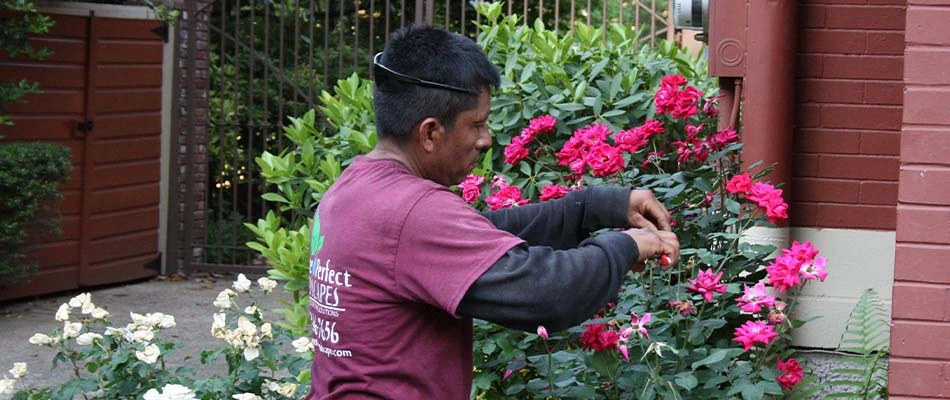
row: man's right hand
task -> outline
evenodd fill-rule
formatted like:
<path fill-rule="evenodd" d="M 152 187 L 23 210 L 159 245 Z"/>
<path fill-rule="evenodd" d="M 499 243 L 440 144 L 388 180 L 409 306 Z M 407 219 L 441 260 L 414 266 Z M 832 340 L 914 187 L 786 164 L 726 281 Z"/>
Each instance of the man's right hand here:
<path fill-rule="evenodd" d="M 677 262 L 679 258 L 680 245 L 677 237 L 673 232 L 667 231 L 661 231 L 648 228 L 633 228 L 625 231 L 637 244 L 639 251 L 639 256 L 637 262 L 637 267 L 642 267 L 645 260 L 659 257 L 663 255 L 670 257 L 671 263 L 662 267 L 665 269 Z"/>

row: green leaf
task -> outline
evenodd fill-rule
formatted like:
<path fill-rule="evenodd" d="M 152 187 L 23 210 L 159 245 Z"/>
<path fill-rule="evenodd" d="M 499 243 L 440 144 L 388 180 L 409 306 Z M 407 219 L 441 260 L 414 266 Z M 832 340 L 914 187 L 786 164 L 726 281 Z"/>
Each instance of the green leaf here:
<path fill-rule="evenodd" d="M 691 368 L 694 370 L 702 366 L 713 364 L 721 361 L 733 354 L 738 350 L 741 352 L 741 349 L 728 349 L 716 348 L 718 349 L 713 349 L 710 355 L 696 362 L 692 363 Z"/>
<path fill-rule="evenodd" d="M 291 202 L 283 196 L 277 193 L 269 192 L 270 193 L 266 193 L 261 196 L 263 199 L 268 201 L 281 203 L 285 203 L 289 204 Z"/>
<path fill-rule="evenodd" d="M 738 215 L 740 213 L 741 209 L 741 205 L 737 202 L 734 200 L 730 198 L 726 198 L 725 200 L 725 204 L 726 208 L 730 213 Z"/>
<path fill-rule="evenodd" d="M 688 374 L 684 376 L 683 375 L 679 376 L 674 380 L 676 384 L 682 387 L 687 390 L 691 390 L 698 385 L 698 379 L 694 375 L 686 373 Z"/>

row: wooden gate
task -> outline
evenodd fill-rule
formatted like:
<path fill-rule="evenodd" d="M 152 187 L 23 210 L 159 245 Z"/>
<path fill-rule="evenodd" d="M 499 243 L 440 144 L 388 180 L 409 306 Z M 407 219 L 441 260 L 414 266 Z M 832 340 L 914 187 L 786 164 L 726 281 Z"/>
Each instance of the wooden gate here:
<path fill-rule="evenodd" d="M 52 15 L 55 25 L 46 36 L 32 40 L 33 45 L 50 49 L 54 54 L 42 62 L 20 58 L 0 60 L 0 80 L 11 81 L 23 78 L 39 82 L 43 93 L 27 96 L 25 103 L 12 105 L 7 109 L 16 125 L 3 128 L 4 141 L 43 141 L 61 144 L 71 148 L 73 168 L 69 180 L 63 188 L 64 198 L 60 205 L 63 233 L 59 238 L 38 239 L 31 251 L 38 263 L 38 272 L 30 277 L 30 284 L 2 289 L 0 300 L 143 278 L 156 275 L 158 263 L 160 184 L 163 39 L 157 34 L 162 26 L 160 21 L 99 18 L 91 14 L 85 17 Z"/>

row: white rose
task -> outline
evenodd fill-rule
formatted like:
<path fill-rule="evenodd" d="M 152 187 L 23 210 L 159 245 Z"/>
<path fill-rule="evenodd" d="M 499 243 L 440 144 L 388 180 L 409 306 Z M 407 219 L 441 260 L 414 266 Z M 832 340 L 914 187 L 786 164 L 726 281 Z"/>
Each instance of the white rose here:
<path fill-rule="evenodd" d="M 245 314 L 253 315 L 257 313 L 258 312 L 258 308 L 256 306 L 250 305 L 252 306 L 247 306 L 244 311 Z"/>
<path fill-rule="evenodd" d="M 288 398 L 293 397 L 297 389 L 297 385 L 292 383 L 286 383 L 281 386 L 277 392 L 281 395 Z"/>
<path fill-rule="evenodd" d="M 61 322 L 67 321 L 69 318 L 69 305 L 65 303 L 60 306 L 55 315 L 55 320 Z"/>
<path fill-rule="evenodd" d="M 244 358 L 248 361 L 250 361 L 256 359 L 259 355 L 259 349 L 256 347 L 246 347 L 243 352 Z"/>
<path fill-rule="evenodd" d="M 91 297 L 90 293 L 83 293 L 79 295 L 72 298 L 68 303 L 71 307 L 78 308 L 83 306 L 83 305 L 91 302 Z"/>
<path fill-rule="evenodd" d="M 131 338 L 127 335 L 126 339 L 130 342 L 150 342 L 154 337 L 154 332 L 151 328 L 143 327 L 131 333 Z"/>
<path fill-rule="evenodd" d="M 13 387 L 15 384 L 17 382 L 13 379 L 0 379 L 0 395 L 10 392 L 12 392 Z"/>
<path fill-rule="evenodd" d="M 252 282 L 246 278 L 244 274 L 239 274 L 236 281 L 233 284 L 233 288 L 239 293 L 243 293 L 249 291 L 251 286 Z"/>
<path fill-rule="evenodd" d="M 164 399 L 160 393 L 155 389 L 150 389 L 145 393 L 143 395 L 143 400 L 162 400 Z"/>
<path fill-rule="evenodd" d="M 295 349 L 296 352 L 301 353 L 312 351 L 312 347 L 311 338 L 307 337 L 300 337 L 291 343 Z"/>
<path fill-rule="evenodd" d="M 149 389 L 143 396 L 143 400 L 195 400 L 196 398 L 194 392 L 190 389 L 184 386 L 173 384 L 163 386 L 161 394 L 157 389 Z"/>
<path fill-rule="evenodd" d="M 268 380 L 263 384 L 262 385 L 262 390 L 270 391 L 272 392 L 276 392 L 280 390 L 280 386 L 277 382 L 269 380 Z"/>
<path fill-rule="evenodd" d="M 272 328 L 271 324 L 269 323 L 264 323 L 261 327 L 261 336 L 266 338 L 273 339 Z"/>
<path fill-rule="evenodd" d="M 241 316 L 238 320 L 238 330 L 239 330 L 248 335 L 253 335 L 257 333 L 257 328 L 248 318 Z"/>
<path fill-rule="evenodd" d="M 104 334 L 108 336 L 111 336 L 124 337 L 126 333 L 126 329 L 122 328 L 107 327 L 105 332 Z"/>
<path fill-rule="evenodd" d="M 88 332 L 82 334 L 78 337 L 77 337 L 76 341 L 78 345 L 91 345 L 95 340 L 99 340 L 103 338 L 103 336 L 99 334 L 95 333 Z"/>
<path fill-rule="evenodd" d="M 226 314 L 222 313 L 217 313 L 213 315 L 213 323 L 211 329 L 211 333 L 213 337 L 218 338 L 224 338 L 224 332 L 227 331 L 226 326 Z"/>
<path fill-rule="evenodd" d="M 51 338 L 47 335 L 39 333 L 35 333 L 29 340 L 29 343 L 37 345 L 43 345 L 50 344 L 51 342 Z"/>
<path fill-rule="evenodd" d="M 232 396 L 233 399 L 242 400 L 261 400 L 263 399 L 259 396 L 255 394 L 251 393 L 244 393 L 240 394 L 237 394 Z"/>
<path fill-rule="evenodd" d="M 268 293 L 273 290 L 277 285 L 277 281 L 273 280 L 266 277 L 261 277 L 257 281 L 261 289 L 264 293 Z"/>
<path fill-rule="evenodd" d="M 232 297 L 236 296 L 235 292 L 229 289 L 226 289 L 219 293 L 216 299 L 213 304 L 215 306 L 222 309 L 226 309 L 231 307 Z"/>
<path fill-rule="evenodd" d="M 145 347 L 144 351 L 135 351 L 136 358 L 146 363 L 150 364 L 154 364 L 160 354 L 159 348 L 154 344 L 150 344 Z M 167 385 L 166 388 L 163 388 L 163 394 L 167 394 L 165 392 Z"/>
<path fill-rule="evenodd" d="M 133 322 L 133 324 L 140 325 L 146 325 L 151 326 L 147 317 L 147 316 L 131 312 L 130 311 L 130 315 Z"/>
<path fill-rule="evenodd" d="M 163 387 L 163 394 L 167 400 L 194 400 L 195 396 L 194 392 L 190 389 L 184 386 L 175 384 L 169 384 Z"/>
<path fill-rule="evenodd" d="M 103 319 L 109 316 L 110 314 L 106 310 L 102 308 L 96 307 L 96 308 L 92 310 L 91 314 L 93 318 L 98 319 Z"/>
<path fill-rule="evenodd" d="M 147 316 L 150 326 L 166 329 L 173 327 L 176 325 L 174 317 L 170 315 L 168 315 L 158 312 L 159 313 L 148 314 Z"/>
<path fill-rule="evenodd" d="M 12 369 L 8 371 L 13 377 L 15 379 L 21 378 L 26 375 L 27 371 L 27 364 L 23 362 L 15 362 Z"/>
<path fill-rule="evenodd" d="M 82 324 L 77 322 L 68 322 L 68 321 L 64 323 L 63 336 L 64 339 L 74 338 L 79 336 L 82 328 Z"/>

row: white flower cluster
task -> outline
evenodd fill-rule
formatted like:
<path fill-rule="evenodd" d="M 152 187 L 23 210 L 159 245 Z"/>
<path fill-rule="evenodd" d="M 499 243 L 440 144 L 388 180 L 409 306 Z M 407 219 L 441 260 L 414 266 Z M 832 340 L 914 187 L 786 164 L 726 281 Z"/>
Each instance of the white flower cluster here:
<path fill-rule="evenodd" d="M 155 389 L 148 390 L 143 396 L 143 400 L 196 400 L 196 395 L 192 390 L 184 386 L 175 384 L 167 384 L 162 388 L 161 392 Z"/>
<path fill-rule="evenodd" d="M 291 342 L 297 353 L 313 352 L 314 347 L 311 338 L 307 337 L 301 337 Z"/>
<path fill-rule="evenodd" d="M 222 313 L 218 313 L 213 316 L 214 320 L 212 326 L 212 336 L 224 340 L 234 348 L 238 349 L 242 349 L 245 359 L 249 361 L 259 357 L 260 343 L 265 340 L 273 339 L 272 327 L 270 323 L 265 323 L 258 327 L 246 317 L 240 316 L 237 322 L 238 327 L 234 330 L 228 329 L 226 322 L 226 315 Z"/>
<path fill-rule="evenodd" d="M 272 392 L 284 397 L 291 398 L 293 397 L 297 389 L 297 385 L 293 383 L 287 383 L 281 384 L 275 381 L 267 380 L 261 387 L 261 391 L 264 393 Z"/>
<path fill-rule="evenodd" d="M 149 364 L 154 364 L 161 354 L 160 349 L 157 345 L 150 343 L 155 337 L 157 331 L 174 327 L 176 323 L 173 316 L 158 312 L 143 315 L 132 312 L 130 314 L 132 321 L 123 328 L 107 327 L 104 335 L 120 338 L 128 343 L 141 346 L 141 350 L 135 352 L 136 358 Z M 55 319 L 64 323 L 62 335 L 53 337 L 40 333 L 35 334 L 28 340 L 31 344 L 52 346 L 58 344 L 60 340 L 75 339 L 78 346 L 91 346 L 105 337 L 101 334 L 92 332 L 83 332 L 83 323 L 69 321 L 71 308 L 79 308 L 82 314 L 89 314 L 95 319 L 103 319 L 110 315 L 107 311 L 94 305 L 90 293 L 83 293 L 73 298 L 67 303 L 62 304 L 55 315 Z"/>
<path fill-rule="evenodd" d="M 104 309 L 96 306 L 91 300 L 91 294 L 87 293 L 83 293 L 70 299 L 68 303 L 62 304 L 55 315 L 56 321 L 64 322 L 69 320 L 70 312 L 70 308 L 79 308 L 82 315 L 90 315 L 96 319 L 104 319 L 110 314 Z"/>
<path fill-rule="evenodd" d="M 249 292 L 252 285 L 252 282 L 243 274 L 239 274 L 236 280 L 232 285 L 232 286 L 237 293 L 244 293 Z M 263 277 L 256 280 L 262 292 L 266 294 L 271 292 L 277 286 L 277 282 L 266 277 Z"/>
<path fill-rule="evenodd" d="M 19 379 L 26 375 L 27 371 L 27 364 L 22 362 L 17 362 L 13 364 L 13 368 L 9 370 L 9 374 L 10 374 L 12 378 L 4 378 L 0 379 L 0 395 L 13 392 L 13 388 Z"/>
<path fill-rule="evenodd" d="M 239 316 L 237 322 L 237 329 L 232 330 L 228 328 L 226 313 L 214 313 L 211 331 L 212 336 L 226 341 L 234 348 L 243 350 L 245 359 L 250 361 L 257 358 L 259 354 L 261 341 L 273 339 L 272 327 L 270 323 L 264 323 L 258 327 L 251 320 L 244 316 Z M 213 304 L 217 307 L 224 310 L 230 309 L 235 304 L 234 299 L 239 293 L 245 293 L 250 290 L 252 283 L 244 274 L 239 274 L 232 286 L 234 290 L 230 289 L 225 289 L 219 293 Z M 257 280 L 262 292 L 268 293 L 276 287 L 277 282 L 264 277 Z M 244 308 L 244 313 L 253 316 L 260 316 L 260 310 L 254 304 Z"/>

